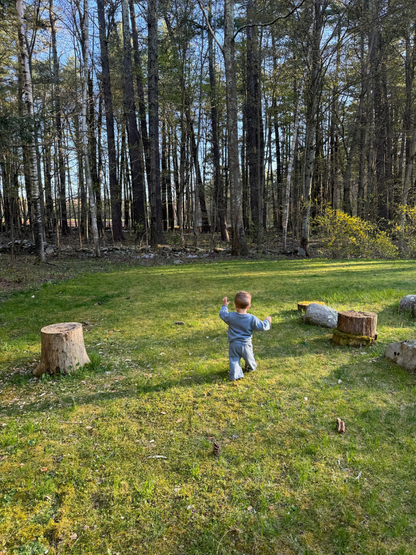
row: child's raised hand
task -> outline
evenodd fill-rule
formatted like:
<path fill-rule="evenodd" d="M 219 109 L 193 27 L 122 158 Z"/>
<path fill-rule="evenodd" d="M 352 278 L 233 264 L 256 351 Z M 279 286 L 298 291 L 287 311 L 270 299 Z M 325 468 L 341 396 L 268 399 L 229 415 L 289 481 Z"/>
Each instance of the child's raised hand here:
<path fill-rule="evenodd" d="M 230 300 L 229 302 L 227 297 L 224 297 L 222 301 L 224 303 L 222 304 L 228 306 L 230 304 Z"/>
<path fill-rule="evenodd" d="M 265 318 L 267 319 L 265 320 L 269 321 L 270 324 L 272 320 L 270 316 L 269 316 Z"/>

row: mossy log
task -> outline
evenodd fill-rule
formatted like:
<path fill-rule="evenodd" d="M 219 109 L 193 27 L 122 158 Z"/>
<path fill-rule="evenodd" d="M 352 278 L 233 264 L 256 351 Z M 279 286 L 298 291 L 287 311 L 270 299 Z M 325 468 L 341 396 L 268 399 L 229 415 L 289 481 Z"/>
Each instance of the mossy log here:
<path fill-rule="evenodd" d="M 299 313 L 304 312 L 305 312 L 307 308 L 310 304 L 314 304 L 325 305 L 325 302 L 317 301 L 302 301 L 304 302 L 300 302 L 297 304 L 298 310 Z"/>
<path fill-rule="evenodd" d="M 360 347 L 366 345 L 370 345 L 375 342 L 376 338 L 363 335 L 355 335 L 346 333 L 339 330 L 340 329 L 334 328 L 333 333 L 332 342 L 339 346 L 349 345 L 347 346 Z"/>
<path fill-rule="evenodd" d="M 377 314 L 370 312 L 357 312 L 353 310 L 343 312 L 339 312 L 337 326 L 339 331 L 349 335 L 360 336 L 366 336 L 372 338 L 376 338 Z"/>
<path fill-rule="evenodd" d="M 33 372 L 35 376 L 40 376 L 45 373 L 51 374 L 68 373 L 81 367 L 90 362 L 90 360 L 86 352 L 84 344 L 82 324 L 74 322 L 49 325 L 41 329 L 41 359 L 39 364 Z"/>

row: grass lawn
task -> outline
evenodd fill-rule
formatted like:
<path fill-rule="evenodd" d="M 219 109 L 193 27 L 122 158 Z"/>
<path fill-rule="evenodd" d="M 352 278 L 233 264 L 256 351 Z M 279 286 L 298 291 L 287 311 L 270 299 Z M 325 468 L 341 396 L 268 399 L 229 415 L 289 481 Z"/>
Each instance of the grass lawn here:
<path fill-rule="evenodd" d="M 263 554 L 409 554 L 416 554 L 416 464 L 415 407 L 416 377 L 382 358 L 388 343 L 415 337 L 415 324 L 410 315 L 398 312 L 400 297 L 415 292 L 416 263 L 412 261 L 230 261 L 225 262 L 112 270 L 16 293 L 0 305 L 0 553 L 36 555 L 47 552 L 79 555 L 172 554 L 246 555 Z M 218 317 L 222 296 L 232 297 L 241 288 L 252 292 L 252 312 L 260 318 L 272 315 L 272 330 L 252 338 L 259 369 L 237 383 L 229 383 L 226 326 Z M 298 320 L 295 303 L 305 300 L 321 300 L 337 309 L 371 310 L 378 313 L 378 344 L 362 350 L 331 345 L 329 330 L 305 325 Z M 40 355 L 40 327 L 62 321 L 89 322 L 83 334 L 92 365 L 65 377 L 34 379 L 30 374 Z M 337 416 L 345 420 L 346 432 L 342 437 L 335 432 Z M 222 445 L 219 459 L 212 455 L 214 439 Z M 179 319 L 186 325 L 173 325 Z"/>

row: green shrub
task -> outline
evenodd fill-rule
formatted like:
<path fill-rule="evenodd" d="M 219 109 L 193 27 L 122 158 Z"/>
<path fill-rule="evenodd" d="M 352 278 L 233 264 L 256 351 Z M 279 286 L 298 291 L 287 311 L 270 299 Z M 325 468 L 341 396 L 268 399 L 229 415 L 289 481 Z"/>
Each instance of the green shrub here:
<path fill-rule="evenodd" d="M 397 225 L 395 230 L 399 241 L 401 252 L 411 258 L 416 258 L 416 207 L 401 206 L 399 210 L 400 218 L 400 223 Z"/>
<path fill-rule="evenodd" d="M 331 258 L 348 258 L 352 257 L 375 258 L 395 258 L 398 253 L 398 248 L 392 243 L 391 239 L 385 231 L 380 231 L 375 224 L 365 221 L 358 217 L 350 216 L 344 212 L 327 207 L 322 214 L 315 218 L 315 224 L 323 238 L 323 247 L 329 250 Z"/>

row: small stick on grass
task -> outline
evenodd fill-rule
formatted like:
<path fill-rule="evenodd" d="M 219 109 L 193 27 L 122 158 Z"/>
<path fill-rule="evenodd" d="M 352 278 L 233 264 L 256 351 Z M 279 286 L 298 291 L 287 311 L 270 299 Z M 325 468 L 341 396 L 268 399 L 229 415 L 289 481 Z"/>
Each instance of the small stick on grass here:
<path fill-rule="evenodd" d="M 337 431 L 340 435 L 341 434 L 345 432 L 345 423 L 339 418 L 337 418 Z"/>

